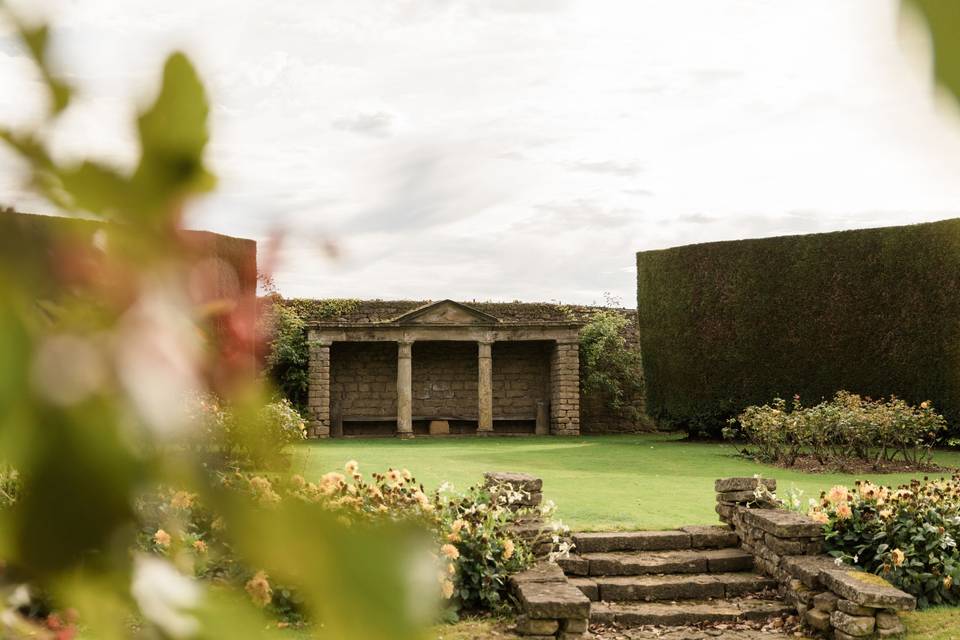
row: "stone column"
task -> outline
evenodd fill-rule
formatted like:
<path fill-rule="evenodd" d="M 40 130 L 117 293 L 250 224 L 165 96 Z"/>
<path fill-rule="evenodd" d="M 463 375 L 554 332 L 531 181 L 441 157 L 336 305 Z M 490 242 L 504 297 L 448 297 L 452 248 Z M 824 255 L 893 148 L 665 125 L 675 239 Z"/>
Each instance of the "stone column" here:
<path fill-rule="evenodd" d="M 555 435 L 579 435 L 580 429 L 579 353 L 579 341 L 571 340 L 557 342 L 551 355 L 550 372 L 551 396 L 550 417 L 551 433 Z"/>
<path fill-rule="evenodd" d="M 397 404 L 397 436 L 403 438 L 413 438 L 412 412 L 412 341 L 398 341 Z"/>
<path fill-rule="evenodd" d="M 492 341 L 479 341 L 478 346 L 478 427 L 477 431 L 478 435 L 487 435 L 493 433 L 493 404 L 492 381 Z"/>
<path fill-rule="evenodd" d="M 330 342 L 321 339 L 314 331 L 309 331 L 308 336 L 308 353 L 309 357 L 308 370 L 308 435 L 313 438 L 329 438 L 330 427 Z"/>

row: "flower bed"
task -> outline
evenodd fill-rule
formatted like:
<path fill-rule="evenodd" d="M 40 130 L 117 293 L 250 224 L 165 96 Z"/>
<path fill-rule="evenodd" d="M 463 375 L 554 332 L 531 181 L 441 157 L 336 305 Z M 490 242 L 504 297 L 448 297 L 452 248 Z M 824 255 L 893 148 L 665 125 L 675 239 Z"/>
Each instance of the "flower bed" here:
<path fill-rule="evenodd" d="M 550 536 L 530 538 L 514 534 L 518 524 L 535 520 L 545 532 L 552 527 L 541 523 L 552 515 L 553 507 L 530 503 L 530 494 L 509 488 L 472 487 L 460 495 L 444 487 L 428 495 L 408 470 L 391 469 L 364 478 L 356 461 L 349 461 L 342 472 L 329 472 L 314 483 L 298 475 L 271 475 L 236 472 L 219 474 L 221 487 L 259 505 L 268 518 L 270 509 L 284 502 L 295 501 L 323 509 L 348 526 L 356 524 L 374 525 L 385 522 L 406 525 L 428 533 L 433 542 L 427 563 L 436 579 L 427 580 L 425 596 L 432 588 L 444 604 L 442 618 L 455 619 L 460 611 L 498 612 L 507 606 L 507 576 L 528 567 L 534 559 L 533 544 L 553 544 Z M 243 587 L 255 605 L 268 608 L 275 617 L 294 623 L 305 621 L 295 586 L 273 584 L 269 568 L 249 567 L 234 554 L 230 532 L 218 515 L 208 511 L 197 497 L 184 491 L 165 490 L 147 497 L 140 503 L 144 523 L 140 538 L 141 549 L 177 560 L 199 577 Z"/>
<path fill-rule="evenodd" d="M 960 533 L 960 474 L 950 479 L 916 481 L 894 489 L 859 481 L 853 490 L 840 486 L 834 487 L 811 506 L 810 515 L 824 524 L 826 546 L 831 554 L 883 577 L 901 589 L 917 597 L 920 609 L 935 604 L 960 604 L 960 550 L 956 544 Z"/>
<path fill-rule="evenodd" d="M 777 398 L 770 404 L 748 407 L 723 431 L 726 439 L 743 438 L 747 443 L 745 453 L 761 461 L 789 467 L 852 469 L 897 470 L 937 468 L 931 462 L 932 448 L 946 428 L 946 422 L 927 401 L 915 407 L 895 397 L 885 400 L 873 400 L 841 390 L 834 398 L 811 407 L 804 407 L 796 395 L 789 407 L 783 399 Z"/>

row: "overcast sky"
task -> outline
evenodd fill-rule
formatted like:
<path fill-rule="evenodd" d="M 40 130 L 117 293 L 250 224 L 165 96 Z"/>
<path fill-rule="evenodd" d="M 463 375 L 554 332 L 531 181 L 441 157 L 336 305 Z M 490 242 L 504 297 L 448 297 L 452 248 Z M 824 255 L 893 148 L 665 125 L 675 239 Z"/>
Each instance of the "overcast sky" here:
<path fill-rule="evenodd" d="M 163 0 L 22 0 L 11 4 L 50 16 L 58 38 L 58 65 L 84 93 L 55 132 L 56 150 L 65 158 L 87 153 L 129 165 L 137 153 L 130 123 L 134 106 L 150 99 L 165 55 L 178 47 L 195 59 L 213 101 L 210 164 L 221 179 L 219 191 L 191 210 L 191 226 L 262 240 L 278 229 L 287 232 L 276 280 L 284 296 L 601 301 L 605 290 L 634 305 L 634 252 L 689 243 L 915 222 L 951 217 L 960 212 L 960 128 L 950 112 L 936 108 L 921 40 L 909 36 L 906 56 L 895 2 L 876 0 L 767 1 L 755 0 Z M 7 30 L 0 39 L 0 122 L 27 123 L 42 105 L 37 79 Z M 0 150 L 0 202 L 26 210 L 53 211 L 23 192 L 15 159 Z M 333 262 L 323 247 L 332 239 L 342 252 Z"/>

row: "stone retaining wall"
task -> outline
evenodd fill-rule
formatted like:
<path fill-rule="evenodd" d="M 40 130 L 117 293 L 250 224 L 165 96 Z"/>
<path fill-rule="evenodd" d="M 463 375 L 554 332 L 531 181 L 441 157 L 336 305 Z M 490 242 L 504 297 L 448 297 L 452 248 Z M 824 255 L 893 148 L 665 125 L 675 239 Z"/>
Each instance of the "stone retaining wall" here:
<path fill-rule="evenodd" d="M 776 488 L 776 480 L 752 478 L 727 478 L 716 481 L 717 511 L 721 520 L 732 527 L 740 539 L 742 548 L 754 555 L 756 569 L 779 580 L 781 594 L 797 611 L 806 627 L 826 637 L 843 640 L 904 637 L 905 629 L 898 612 L 915 609 L 916 602 L 914 597 L 896 588 L 878 576 L 861 571 L 847 565 L 838 565 L 832 557 L 823 554 L 823 526 L 803 514 L 778 508 L 770 495 Z"/>
<path fill-rule="evenodd" d="M 545 559 L 552 546 L 552 532 L 545 530 L 542 518 L 532 517 L 516 525 L 513 531 L 515 536 L 526 541 L 540 561 L 529 569 L 510 577 L 510 587 L 519 609 L 515 632 L 527 640 L 585 640 L 590 637 L 587 633 L 590 611 L 590 601 L 579 588 L 570 583 L 559 565 Z M 509 506 L 513 509 L 538 509 L 542 501 L 542 479 L 526 474 L 517 473 L 485 472 L 485 487 L 494 498 L 499 494 L 518 493 L 523 497 Z"/>

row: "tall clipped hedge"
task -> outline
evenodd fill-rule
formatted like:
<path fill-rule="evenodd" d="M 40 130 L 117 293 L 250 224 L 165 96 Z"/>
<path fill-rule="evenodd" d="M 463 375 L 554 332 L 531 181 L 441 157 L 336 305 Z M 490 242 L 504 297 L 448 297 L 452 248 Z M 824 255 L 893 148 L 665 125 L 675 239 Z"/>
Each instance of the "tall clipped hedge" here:
<path fill-rule="evenodd" d="M 693 245 L 638 253 L 638 312 L 649 413 L 663 423 L 707 434 L 717 434 L 725 419 L 749 405 L 798 394 L 806 402 L 818 401 L 841 389 L 875 397 L 894 394 L 914 404 L 928 399 L 944 414 L 955 433 L 960 425 L 960 219 L 917 225 Z"/>

